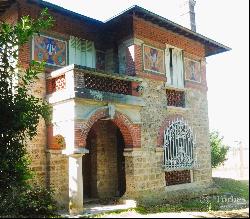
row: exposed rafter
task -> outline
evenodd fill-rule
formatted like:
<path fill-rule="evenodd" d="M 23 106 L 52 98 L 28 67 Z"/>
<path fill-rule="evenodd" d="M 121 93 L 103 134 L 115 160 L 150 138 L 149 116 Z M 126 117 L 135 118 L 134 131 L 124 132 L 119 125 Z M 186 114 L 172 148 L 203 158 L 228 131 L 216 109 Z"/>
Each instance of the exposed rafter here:
<path fill-rule="evenodd" d="M 16 1 L 14 0 L 0 0 L 0 16 Z"/>

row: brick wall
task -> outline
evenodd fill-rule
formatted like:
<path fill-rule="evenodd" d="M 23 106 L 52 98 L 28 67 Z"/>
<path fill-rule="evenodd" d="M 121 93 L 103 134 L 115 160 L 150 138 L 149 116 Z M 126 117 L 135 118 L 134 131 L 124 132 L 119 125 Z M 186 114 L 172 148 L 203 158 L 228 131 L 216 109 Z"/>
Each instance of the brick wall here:
<path fill-rule="evenodd" d="M 17 22 L 18 18 L 18 6 L 17 4 L 13 4 L 0 18 L 0 21 L 3 21 L 10 24 L 15 24 Z"/>
<path fill-rule="evenodd" d="M 159 49 L 165 50 L 167 43 L 178 48 L 183 49 L 184 56 L 192 59 L 202 61 L 202 80 L 200 84 L 190 82 L 186 82 L 186 87 L 188 87 L 202 90 L 206 89 L 205 62 L 205 50 L 204 46 L 200 43 L 190 39 L 167 30 L 163 28 L 139 18 L 134 16 L 133 21 L 133 28 L 134 34 L 132 36 L 140 40 L 145 44 L 155 47 Z M 141 45 L 135 45 L 135 65 L 136 75 L 138 76 L 155 80 L 166 81 L 167 79 L 165 75 L 161 75 L 156 73 L 148 72 L 143 70 L 143 53 Z"/>
<path fill-rule="evenodd" d="M 53 10 L 48 10 L 55 20 L 54 27 L 50 30 L 45 31 L 45 34 L 63 39 L 69 39 L 69 36 L 73 34 L 74 36 L 86 39 L 95 41 L 96 37 L 95 33 L 97 29 L 96 25 L 91 24 L 83 19 L 75 18 L 71 16 L 66 16 Z M 43 120 L 41 120 L 38 127 L 38 134 L 33 140 L 29 142 L 28 147 L 28 151 L 31 156 L 32 162 L 31 169 L 35 171 L 35 180 L 44 186 L 46 183 L 46 178 L 48 182 L 50 177 L 49 175 L 46 176 L 46 166 L 50 165 L 50 161 L 53 163 L 55 162 L 50 160 L 59 160 L 61 159 L 61 155 L 57 153 L 46 157 L 47 143 L 47 136 L 46 127 Z M 13 5 L 10 9 L 9 8 L 2 18 L 12 23 L 18 19 L 16 18 L 28 15 L 35 19 L 40 14 L 41 8 L 36 4 L 30 4 L 25 1 L 20 0 L 17 4 Z M 19 62 L 23 68 L 27 68 L 31 60 L 32 43 L 30 38 L 30 41 L 21 47 L 19 53 Z M 41 74 L 38 80 L 30 86 L 30 88 L 34 95 L 41 98 L 44 98 L 46 94 L 46 87 L 45 74 Z M 55 69 L 55 67 L 47 67 L 45 72 L 49 72 Z M 58 177 L 51 176 L 53 180 L 57 181 Z M 50 171 L 49 170 L 48 174 L 53 174 L 55 173 Z M 65 158 L 64 157 L 62 161 L 63 163 Z M 19 17 L 18 14 L 18 10 L 19 12 Z"/>
<path fill-rule="evenodd" d="M 138 38 L 139 39 L 145 40 L 146 43 L 150 43 L 150 40 L 153 41 L 157 42 L 156 48 L 157 47 L 164 49 L 165 49 L 165 43 L 172 45 L 179 48 L 183 49 L 189 53 L 193 54 L 200 57 L 204 57 L 205 55 L 205 51 L 204 46 L 200 43 L 195 41 L 179 35 L 170 31 L 168 31 L 164 28 L 158 26 L 139 18 L 135 17 L 134 18 L 133 23 L 134 33 L 134 37 Z"/>

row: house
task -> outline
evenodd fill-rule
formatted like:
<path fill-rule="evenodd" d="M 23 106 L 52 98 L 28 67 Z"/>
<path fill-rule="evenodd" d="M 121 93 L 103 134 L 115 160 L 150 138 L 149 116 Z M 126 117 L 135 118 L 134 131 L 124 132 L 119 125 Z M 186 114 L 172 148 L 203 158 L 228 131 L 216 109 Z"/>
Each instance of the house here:
<path fill-rule="evenodd" d="M 126 199 L 161 201 L 180 197 L 184 194 L 192 194 L 198 191 L 206 191 L 212 183 L 209 137 L 209 125 L 207 103 L 206 57 L 230 50 L 231 49 L 194 31 L 195 30 L 193 10 L 189 11 L 192 25 L 191 30 L 138 6 L 134 6 L 106 22 L 102 22 L 70 11 L 42 0 L 0 0 L 0 19 L 14 24 L 21 16 L 28 15 L 34 18 L 40 13 L 41 9 L 47 7 L 56 21 L 53 28 L 33 37 L 19 52 L 19 62 L 26 68 L 32 59 L 47 61 L 46 70 L 32 88 L 34 94 L 46 99 L 53 107 L 53 124 L 47 127 L 41 120 L 37 136 L 29 145 L 29 151 L 32 158 L 32 168 L 36 173 L 36 180 L 41 184 L 55 189 L 59 205 L 68 206 L 72 212 L 82 211 L 84 199 L 119 197 Z M 194 4 L 194 1 L 189 0 L 189 4 Z"/>

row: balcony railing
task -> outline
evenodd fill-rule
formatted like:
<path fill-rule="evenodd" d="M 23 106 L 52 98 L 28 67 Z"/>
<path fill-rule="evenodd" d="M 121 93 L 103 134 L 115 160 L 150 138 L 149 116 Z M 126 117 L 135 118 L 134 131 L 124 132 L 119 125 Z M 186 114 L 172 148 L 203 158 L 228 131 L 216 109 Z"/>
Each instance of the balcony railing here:
<path fill-rule="evenodd" d="M 67 96 L 74 97 L 84 98 L 105 101 L 110 101 L 121 102 L 131 104 L 142 104 L 142 100 L 139 96 L 141 95 L 140 90 L 140 79 L 129 76 L 114 73 L 100 72 L 93 69 L 76 65 L 71 65 L 64 68 L 54 71 L 47 75 L 46 83 L 47 87 L 47 91 L 48 97 L 55 96 L 59 96 L 59 93 L 63 93 L 64 97 L 61 97 L 61 100 L 67 98 Z"/>
<path fill-rule="evenodd" d="M 127 95 L 133 95 L 132 88 L 132 84 L 133 82 L 125 80 L 111 78 L 98 75 L 95 75 L 90 73 L 86 73 L 82 74 L 82 72 L 76 74 L 76 82 L 77 87 L 84 87 L 90 89 L 107 92 L 122 94 Z M 83 77 L 83 80 L 77 80 L 79 77 Z"/>

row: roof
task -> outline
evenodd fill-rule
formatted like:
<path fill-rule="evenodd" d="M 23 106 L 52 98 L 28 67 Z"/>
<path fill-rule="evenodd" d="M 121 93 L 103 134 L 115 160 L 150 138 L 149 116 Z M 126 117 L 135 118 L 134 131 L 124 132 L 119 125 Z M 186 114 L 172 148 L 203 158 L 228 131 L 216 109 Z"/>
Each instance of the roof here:
<path fill-rule="evenodd" d="M 118 15 L 104 22 L 73 12 L 64 8 L 42 0 L 28 0 L 28 2 L 38 4 L 44 7 L 48 7 L 52 10 L 66 14 L 66 15 L 75 17 L 90 22 L 90 23 L 99 25 L 104 24 L 109 24 L 117 21 L 118 19 L 127 15 L 132 15 L 132 14 L 136 16 L 144 19 L 160 26 L 166 29 L 184 36 L 191 39 L 199 42 L 205 46 L 205 53 L 206 57 L 209 56 L 227 51 L 232 49 L 228 47 L 189 29 L 171 21 L 165 18 L 136 5 L 124 11 Z M 9 8 L 11 4 L 15 2 L 15 0 L 0 0 L 0 15 Z"/>
<path fill-rule="evenodd" d="M 209 56 L 223 52 L 231 50 L 232 49 L 224 45 L 206 37 L 200 34 L 180 25 L 169 20 L 161 16 L 147 10 L 139 6 L 135 5 L 116 16 L 115 16 L 104 23 L 111 23 L 115 22 L 119 18 L 129 14 L 132 14 L 138 17 L 142 18 L 147 21 L 149 21 L 162 27 L 166 29 L 184 36 L 191 39 L 199 42 L 205 46 L 205 51 L 206 57 Z"/>
<path fill-rule="evenodd" d="M 82 19 L 91 23 L 99 24 L 103 24 L 103 22 L 80 14 L 69 10 L 54 4 L 41 0 L 28 0 L 29 3 L 34 3 L 39 5 L 43 7 L 47 7 L 47 8 L 52 10 L 53 11 L 62 13 L 69 16 L 75 17 L 81 19 Z"/>

